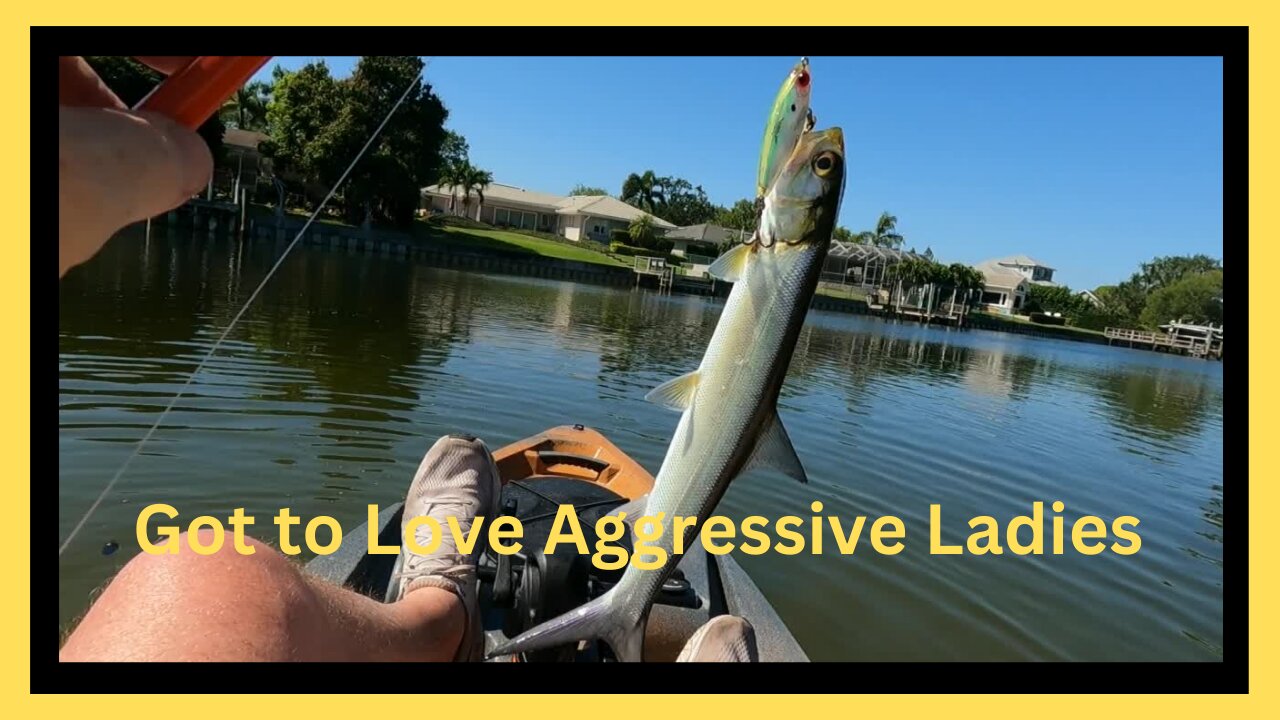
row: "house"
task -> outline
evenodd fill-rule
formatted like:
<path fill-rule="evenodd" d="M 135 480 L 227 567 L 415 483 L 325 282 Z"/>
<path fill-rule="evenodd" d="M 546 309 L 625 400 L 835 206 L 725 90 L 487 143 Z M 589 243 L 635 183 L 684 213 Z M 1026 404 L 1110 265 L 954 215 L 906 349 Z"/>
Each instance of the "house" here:
<path fill-rule="evenodd" d="M 626 230 L 632 221 L 641 216 L 649 216 L 659 235 L 675 228 L 673 224 L 609 196 L 563 196 L 532 191 L 509 185 L 493 183 L 484 189 L 483 204 L 474 193 L 466 204 L 458 189 L 433 185 L 422 189 L 423 206 L 430 212 L 462 215 L 500 227 L 508 227 L 552 233 L 576 241 L 585 238 L 601 242 L 609 242 L 611 230 Z"/>
<path fill-rule="evenodd" d="M 1034 284 L 1045 285 L 1057 285 L 1053 281 L 1054 269 L 1035 259 L 1025 255 L 1014 255 L 1008 257 L 984 261 L 981 265 L 990 265 L 995 266 L 1018 273 Z"/>
<path fill-rule="evenodd" d="M 1024 304 L 1030 285 L 1057 286 L 1052 280 L 1054 269 L 1026 255 L 1015 255 L 1009 257 L 987 260 L 973 266 L 984 275 L 985 281 L 981 302 L 986 310 L 1006 314 L 1011 314 L 1020 311 Z"/>
<path fill-rule="evenodd" d="M 1096 308 L 1103 308 L 1103 301 L 1092 291 L 1088 290 L 1082 290 L 1075 294 L 1087 301 Z"/>
<path fill-rule="evenodd" d="M 269 138 L 264 133 L 236 128 L 226 128 L 222 139 L 223 147 L 223 158 L 216 171 L 219 176 L 217 184 L 220 187 L 238 182 L 249 187 L 255 186 L 260 175 L 267 175 L 270 170 L 270 160 L 262 155 L 259 146 Z"/>
<path fill-rule="evenodd" d="M 689 243 L 700 243 L 718 247 L 729 241 L 741 241 L 747 236 L 744 231 L 725 228 L 718 225 L 707 223 L 701 223 L 677 228 L 668 232 L 664 237 L 673 241 L 672 254 L 684 257 L 689 253 Z"/>

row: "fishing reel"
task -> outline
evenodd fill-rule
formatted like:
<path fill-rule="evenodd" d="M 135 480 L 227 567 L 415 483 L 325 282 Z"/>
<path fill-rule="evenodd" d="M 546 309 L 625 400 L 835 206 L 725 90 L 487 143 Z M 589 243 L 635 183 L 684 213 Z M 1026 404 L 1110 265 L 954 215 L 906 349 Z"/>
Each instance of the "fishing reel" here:
<path fill-rule="evenodd" d="M 602 570 L 591 564 L 589 556 L 578 553 L 573 544 L 559 543 L 551 554 L 544 552 L 559 504 L 573 504 L 589 548 L 597 541 L 592 529 L 599 518 L 627 502 L 625 498 L 597 484 L 558 477 L 533 477 L 505 484 L 501 499 L 502 515 L 520 519 L 524 531 L 521 552 L 500 555 L 487 546 L 479 561 L 480 599 L 484 630 L 494 642 L 500 635 L 511 639 L 543 622 L 566 613 L 607 592 L 621 577 L 624 569 Z M 604 643 L 591 643 L 581 649 L 573 644 L 525 654 L 520 659 L 531 662 L 590 662 L 610 659 L 611 655 Z M 666 581 L 655 603 L 697 608 L 700 599 L 678 568 Z M 619 542 L 631 550 L 629 534 Z"/>

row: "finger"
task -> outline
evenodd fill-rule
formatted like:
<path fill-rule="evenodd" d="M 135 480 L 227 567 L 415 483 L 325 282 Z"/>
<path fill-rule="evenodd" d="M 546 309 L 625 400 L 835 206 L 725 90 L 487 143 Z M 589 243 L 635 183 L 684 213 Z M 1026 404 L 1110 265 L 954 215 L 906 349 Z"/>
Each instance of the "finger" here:
<path fill-rule="evenodd" d="M 134 59 L 159 72 L 169 75 L 184 67 L 194 60 L 196 56 L 134 56 Z"/>
<path fill-rule="evenodd" d="M 103 82 L 81 56 L 59 57 L 59 104 L 67 106 L 125 108 L 124 104 Z"/>
<path fill-rule="evenodd" d="M 59 241 L 60 273 L 92 257 L 110 236 L 125 226 L 178 207 L 206 185 L 212 173 L 212 160 L 208 147 L 199 135 L 160 115 L 103 108 L 62 107 L 59 118 Z"/>

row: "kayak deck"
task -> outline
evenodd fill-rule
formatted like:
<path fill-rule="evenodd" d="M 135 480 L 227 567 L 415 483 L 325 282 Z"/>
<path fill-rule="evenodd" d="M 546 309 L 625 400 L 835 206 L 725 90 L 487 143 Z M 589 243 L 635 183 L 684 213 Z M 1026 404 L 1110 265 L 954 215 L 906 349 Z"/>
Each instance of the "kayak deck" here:
<path fill-rule="evenodd" d="M 600 516 L 649 493 L 655 480 L 647 471 L 595 430 L 576 425 L 556 427 L 500 448 L 493 454 L 503 482 L 503 510 L 521 518 L 525 526 L 525 547 L 541 547 L 558 503 L 574 504 L 584 531 Z M 648 661 L 673 661 L 694 631 L 716 615 L 728 613 L 746 618 L 754 626 L 761 661 L 809 661 L 794 637 L 751 579 L 731 557 L 709 555 L 698 542 L 692 544 L 650 611 L 643 654 Z M 581 596 L 552 594 L 547 585 L 529 580 L 529 566 L 536 581 L 539 572 L 555 577 L 556 563 L 566 569 L 563 559 L 525 551 L 504 561 L 489 550 L 480 560 L 481 606 L 487 648 L 516 633 L 535 618 L 547 619 L 586 599 Z M 397 568 L 400 555 L 369 555 L 366 551 L 366 529 L 363 525 L 348 534 L 362 541 L 342 544 L 335 554 L 317 557 L 307 564 L 309 572 L 384 602 L 391 578 Z M 383 509 L 377 520 L 379 544 L 399 546 L 403 503 Z M 582 584 L 581 592 L 603 593 L 620 574 L 587 569 L 592 578 Z M 589 546 L 593 546 L 593 533 L 589 533 Z"/>

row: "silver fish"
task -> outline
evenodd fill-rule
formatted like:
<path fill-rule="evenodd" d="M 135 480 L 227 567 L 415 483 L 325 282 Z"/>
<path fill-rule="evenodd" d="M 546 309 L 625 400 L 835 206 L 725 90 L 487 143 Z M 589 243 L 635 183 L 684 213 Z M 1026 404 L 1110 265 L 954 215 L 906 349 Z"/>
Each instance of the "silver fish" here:
<path fill-rule="evenodd" d="M 776 402 L 825 259 L 843 195 L 845 169 L 842 131 L 836 128 L 804 134 L 766 197 L 758 243 L 737 246 L 722 256 L 708 269 L 714 276 L 735 283 L 698 370 L 656 387 L 646 398 L 682 413 L 647 504 L 645 516 L 662 516 L 663 534 L 655 544 L 667 551 L 668 562 L 660 569 L 642 570 L 630 564 L 614 589 L 576 609 L 546 622 L 495 648 L 490 656 L 538 650 L 584 640 L 604 639 L 620 661 L 641 661 L 646 618 L 653 600 L 681 556 L 673 554 L 673 517 L 698 517 L 698 524 L 685 530 L 683 547 L 688 548 L 701 523 L 711 514 L 732 480 L 748 467 L 767 463 L 804 482 L 805 472 L 777 415 Z"/>

